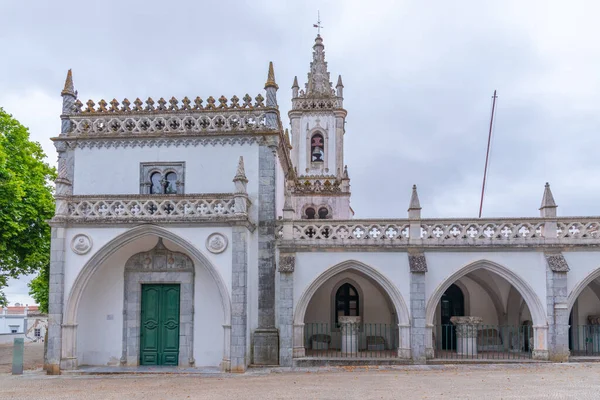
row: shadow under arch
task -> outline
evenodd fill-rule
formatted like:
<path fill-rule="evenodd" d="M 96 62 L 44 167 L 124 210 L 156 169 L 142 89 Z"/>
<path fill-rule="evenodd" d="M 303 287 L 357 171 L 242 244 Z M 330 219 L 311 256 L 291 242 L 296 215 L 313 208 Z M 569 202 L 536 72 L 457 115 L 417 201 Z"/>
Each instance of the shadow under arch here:
<path fill-rule="evenodd" d="M 227 287 L 221 275 L 203 253 L 198 250 L 194 245 L 172 232 L 164 228 L 150 224 L 143 224 L 135 227 L 114 238 L 97 251 L 86 263 L 77 276 L 70 291 L 68 296 L 63 319 L 63 324 L 74 325 L 76 322 L 78 307 L 83 293 L 92 276 L 104 262 L 109 257 L 124 246 L 140 238 L 147 236 L 157 236 L 169 240 L 184 249 L 187 254 L 191 257 L 195 265 L 201 265 L 205 267 L 217 286 L 220 296 L 224 316 L 223 325 L 229 326 L 231 323 L 231 301 Z"/>
<path fill-rule="evenodd" d="M 522 278 L 512 271 L 501 265 L 488 260 L 478 260 L 467 265 L 461 268 L 443 281 L 435 290 L 432 294 L 427 304 L 426 311 L 426 324 L 430 326 L 434 325 L 434 320 L 436 308 L 444 292 L 455 282 L 462 277 L 478 269 L 484 269 L 494 273 L 503 278 L 515 288 L 522 296 L 530 310 L 534 325 L 541 327 L 547 326 L 547 319 L 545 310 L 539 298 L 529 284 L 526 283 Z"/>
<path fill-rule="evenodd" d="M 304 324 L 304 317 L 310 301 L 318 289 L 331 278 L 342 272 L 349 271 L 355 271 L 367 277 L 377 283 L 380 287 L 390 299 L 397 317 L 399 325 L 408 326 L 410 323 L 410 316 L 409 311 L 403 298 L 397 287 L 386 277 L 379 271 L 361 262 L 353 260 L 347 260 L 329 268 L 314 279 L 301 295 L 296 305 L 294 313 L 294 325 L 298 326 Z"/>
<path fill-rule="evenodd" d="M 584 289 L 592 284 L 596 279 L 600 277 L 600 267 L 590 273 L 583 279 L 576 284 L 573 288 L 569 294 L 567 298 L 567 308 L 568 312 L 567 315 L 570 314 L 577 298 L 580 296 Z"/>

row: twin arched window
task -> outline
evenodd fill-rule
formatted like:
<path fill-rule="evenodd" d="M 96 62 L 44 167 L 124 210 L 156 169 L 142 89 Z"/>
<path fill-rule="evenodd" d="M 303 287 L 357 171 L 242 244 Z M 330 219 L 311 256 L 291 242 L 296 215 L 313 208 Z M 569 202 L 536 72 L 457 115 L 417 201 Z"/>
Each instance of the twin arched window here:
<path fill-rule="evenodd" d="M 327 219 L 329 214 L 329 210 L 325 207 L 320 207 L 318 210 L 318 214 L 314 207 L 308 207 L 305 211 L 306 219 Z"/>
<path fill-rule="evenodd" d="M 325 147 L 323 135 L 320 133 L 315 133 L 311 138 L 311 162 L 324 162 L 324 149 Z"/>
<path fill-rule="evenodd" d="M 359 316 L 359 296 L 358 292 L 354 286 L 349 283 L 344 283 L 337 291 L 335 297 L 335 321 L 337 326 L 339 316 Z"/>
<path fill-rule="evenodd" d="M 177 174 L 174 172 L 167 172 L 163 177 L 163 174 L 159 172 L 152 173 L 150 178 L 151 182 L 151 194 L 177 194 Z"/>

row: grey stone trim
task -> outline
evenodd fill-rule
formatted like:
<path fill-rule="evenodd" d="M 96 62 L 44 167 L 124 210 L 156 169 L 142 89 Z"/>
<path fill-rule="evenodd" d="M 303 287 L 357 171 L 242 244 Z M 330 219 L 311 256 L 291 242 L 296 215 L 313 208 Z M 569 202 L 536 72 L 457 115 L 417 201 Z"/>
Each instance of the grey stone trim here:
<path fill-rule="evenodd" d="M 193 315 L 194 293 L 194 268 L 192 260 L 185 254 L 168 250 L 160 237 L 155 248 L 147 252 L 142 252 L 132 256 L 126 263 L 124 277 L 123 336 L 123 342 L 121 364 L 129 366 L 139 366 L 141 306 L 141 294 L 142 284 L 151 283 L 175 283 L 180 285 L 179 366 L 194 366 L 195 361 L 193 357 L 193 336 L 194 326 Z"/>
<path fill-rule="evenodd" d="M 275 177 L 275 148 L 263 143 L 259 146 L 259 186 L 258 244 L 259 248 L 258 267 L 258 328 L 275 328 L 275 227 L 276 218 L 275 197 L 276 182 Z"/>
<path fill-rule="evenodd" d="M 552 271 L 557 272 L 568 272 L 570 269 L 567 262 L 562 253 L 557 254 L 545 254 L 548 265 Z"/>
<path fill-rule="evenodd" d="M 408 254 L 409 260 L 410 272 L 427 272 L 427 264 L 426 259 L 424 254 L 420 253 L 420 254 Z"/>
<path fill-rule="evenodd" d="M 152 184 L 150 176 L 156 172 L 160 173 L 163 177 L 170 172 L 175 172 L 177 176 L 176 189 L 177 190 L 176 194 L 181 195 L 185 193 L 185 162 L 144 162 L 140 163 L 140 194 L 150 194 Z"/>
<path fill-rule="evenodd" d="M 275 325 L 275 250 L 276 198 L 275 194 L 276 186 L 275 170 L 276 162 L 277 138 L 269 137 L 262 141 L 259 147 L 259 185 L 258 196 L 259 200 L 258 221 L 258 327 L 253 336 L 253 363 L 261 365 L 274 365 L 279 362 L 278 347 L 278 334 Z"/>
<path fill-rule="evenodd" d="M 414 364 L 424 364 L 426 361 L 426 303 L 425 276 L 425 272 L 410 272 L 410 297 L 411 319 L 411 352 Z"/>
<path fill-rule="evenodd" d="M 48 330 L 47 353 L 48 366 L 47 370 L 49 374 L 59 374 L 62 355 L 62 326 L 63 320 L 64 286 L 65 254 L 65 245 L 66 228 L 62 227 L 53 227 L 51 230 L 51 246 L 50 269 L 49 298 Z"/>
<path fill-rule="evenodd" d="M 107 138 L 100 137 L 87 139 L 60 138 L 54 142 L 66 142 L 73 147 L 84 148 L 126 148 L 165 147 L 183 147 L 214 146 L 219 145 L 223 146 L 232 145 L 251 145 L 258 142 L 257 136 L 236 136 L 234 137 L 221 136 L 213 137 L 196 137 L 174 138 L 159 138 L 148 136 L 141 136 L 133 138 L 119 138 L 121 137 Z"/>
<path fill-rule="evenodd" d="M 232 311 L 231 334 L 230 368 L 232 372 L 244 372 L 248 364 L 247 327 L 247 299 L 248 267 L 247 242 L 247 230 L 243 227 L 233 227 L 232 232 Z"/>
<path fill-rule="evenodd" d="M 546 300 L 548 325 L 548 352 L 547 357 L 553 361 L 568 361 L 569 353 L 569 329 L 568 320 L 569 318 L 567 282 L 567 273 L 569 269 L 568 265 L 562 253 L 557 254 L 545 254 L 547 262 L 546 277 L 547 283 L 546 287 L 547 291 L 547 296 Z"/>
<path fill-rule="evenodd" d="M 292 268 L 283 270 L 280 262 L 279 285 L 279 299 L 278 303 L 279 323 L 279 339 L 280 343 L 279 356 L 279 364 L 282 366 L 291 367 L 293 364 L 293 336 L 294 332 L 293 319 L 293 266 L 295 263 L 295 255 L 288 254 L 284 256 L 286 260 L 291 261 Z"/>
<path fill-rule="evenodd" d="M 279 258 L 279 263 L 278 268 L 279 272 L 294 272 L 295 268 L 295 261 L 296 259 L 295 254 L 290 254 L 280 253 Z"/>

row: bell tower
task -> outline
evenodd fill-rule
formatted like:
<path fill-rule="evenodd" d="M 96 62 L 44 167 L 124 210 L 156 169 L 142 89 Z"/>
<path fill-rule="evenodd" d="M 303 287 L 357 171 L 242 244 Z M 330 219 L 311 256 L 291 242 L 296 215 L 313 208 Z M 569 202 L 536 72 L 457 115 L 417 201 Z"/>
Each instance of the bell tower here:
<path fill-rule="evenodd" d="M 325 59 L 323 38 L 318 33 L 313 48 L 313 57 L 304 90 L 299 88 L 297 76 L 294 80 L 292 90 L 292 108 L 289 114 L 291 129 L 291 156 L 296 175 L 287 183 L 296 213 L 296 218 L 321 219 L 347 219 L 352 217 L 353 213 L 350 207 L 350 187 L 348 173 L 343 157 L 346 111 L 343 107 L 343 83 L 340 75 L 334 89 Z"/>

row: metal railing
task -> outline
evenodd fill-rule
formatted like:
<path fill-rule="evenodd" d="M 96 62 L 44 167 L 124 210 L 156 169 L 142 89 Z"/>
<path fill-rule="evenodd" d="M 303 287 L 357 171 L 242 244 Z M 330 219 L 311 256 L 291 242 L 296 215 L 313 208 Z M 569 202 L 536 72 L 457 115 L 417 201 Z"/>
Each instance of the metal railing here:
<path fill-rule="evenodd" d="M 488 360 L 515 359 L 528 359 L 532 357 L 533 343 L 533 327 L 528 325 L 515 326 L 503 325 L 464 325 L 460 326 L 450 325 L 437 325 L 435 329 L 435 358 L 442 359 L 475 359 Z"/>
<path fill-rule="evenodd" d="M 304 328 L 305 334 L 305 357 L 330 358 L 352 358 L 356 359 L 389 358 L 398 358 L 398 327 L 392 324 L 378 323 L 367 323 L 347 324 L 343 326 L 327 323 L 306 323 Z"/>
<path fill-rule="evenodd" d="M 600 325 L 577 325 L 572 327 L 570 350 L 572 356 L 600 356 Z"/>

